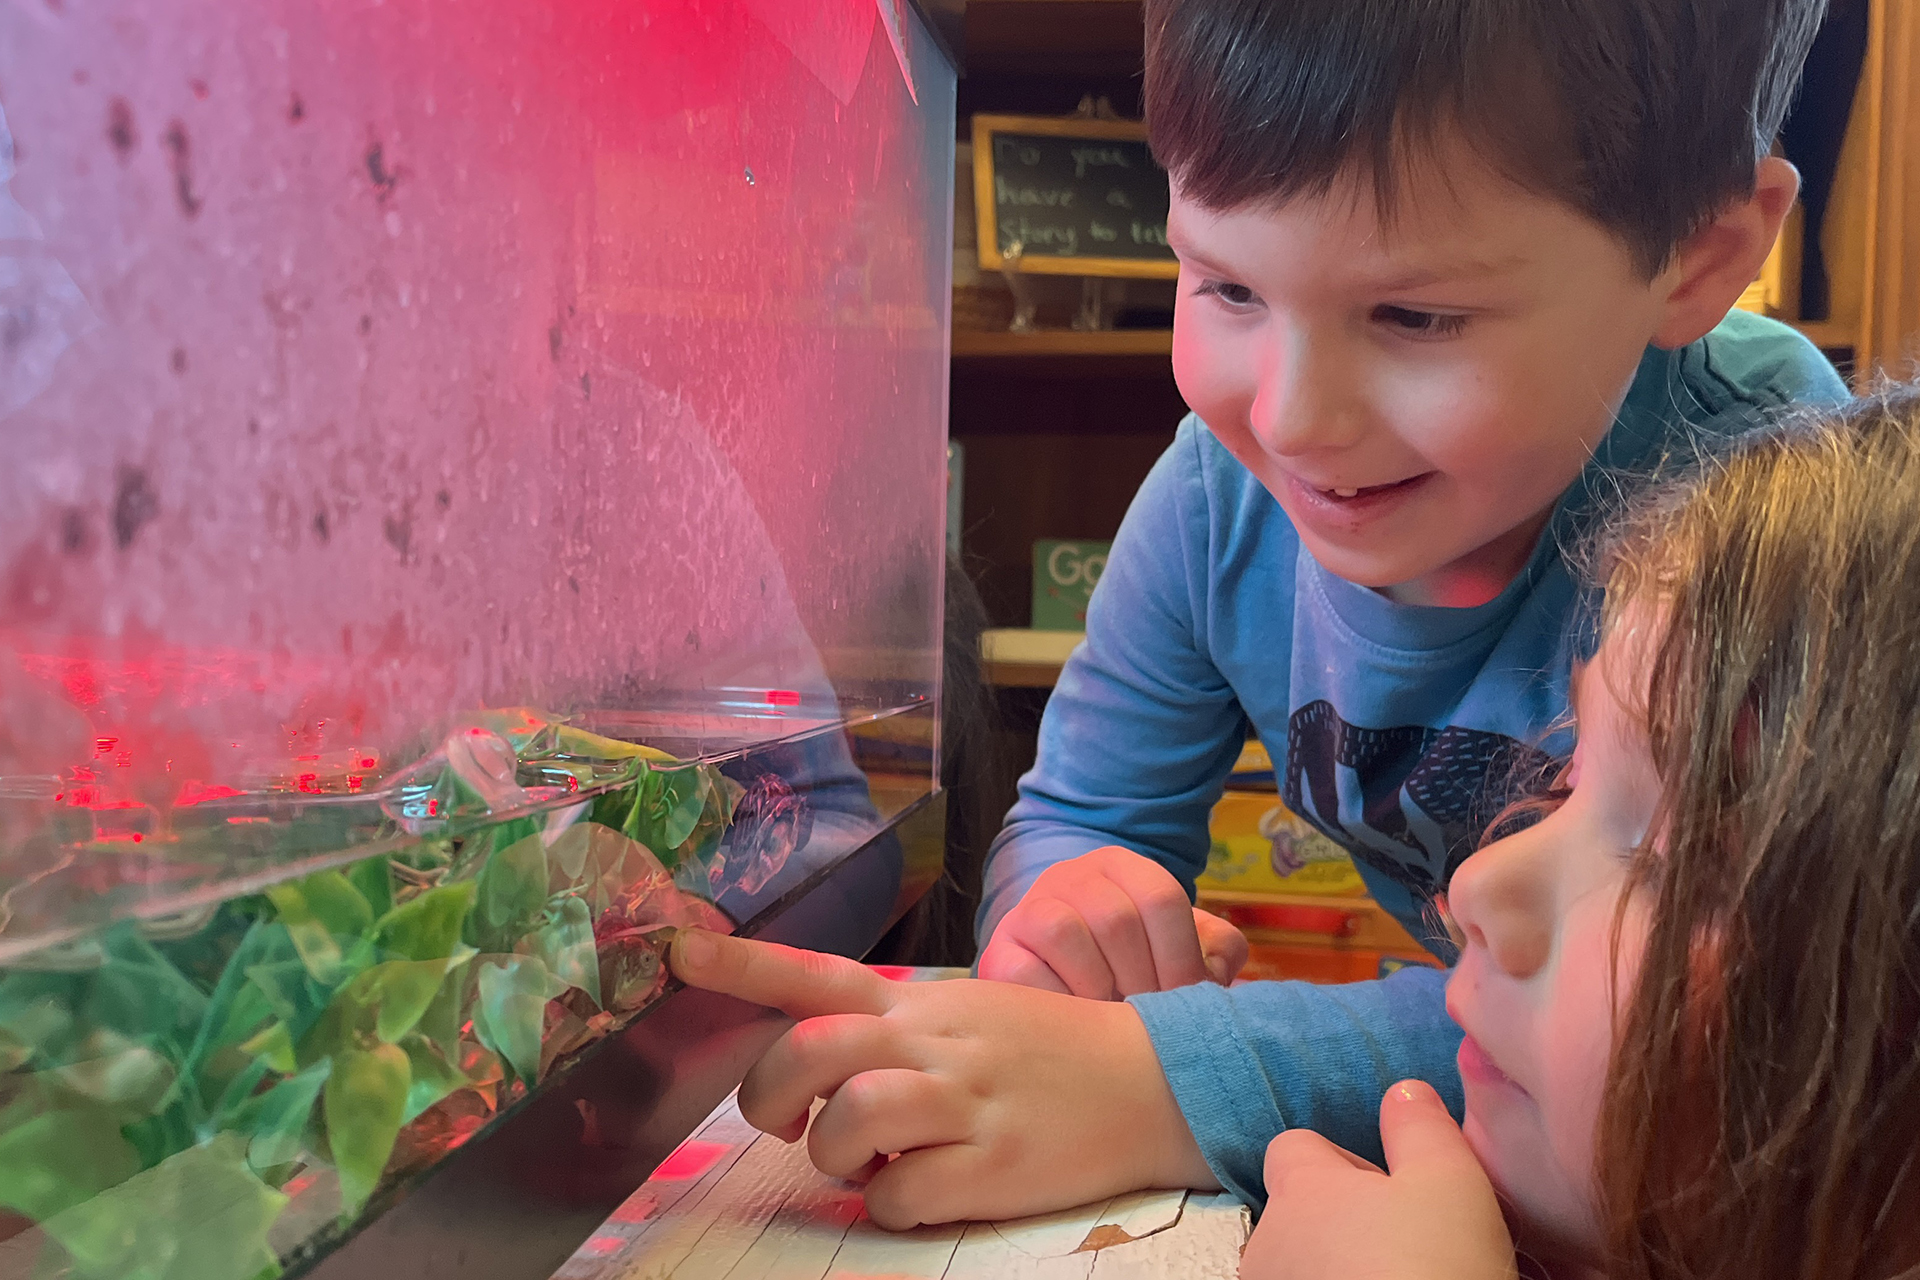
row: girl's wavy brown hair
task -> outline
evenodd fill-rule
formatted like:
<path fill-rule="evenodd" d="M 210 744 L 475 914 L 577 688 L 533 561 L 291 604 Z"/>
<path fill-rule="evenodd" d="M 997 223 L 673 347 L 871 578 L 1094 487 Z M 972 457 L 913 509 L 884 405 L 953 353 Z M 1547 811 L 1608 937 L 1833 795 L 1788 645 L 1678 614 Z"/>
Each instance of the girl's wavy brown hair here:
<path fill-rule="evenodd" d="M 1614 1274 L 1625 1278 L 1890 1277 L 1920 1261 L 1920 883 L 1920 394 L 1908 387 L 1859 401 L 1832 417 L 1751 442 L 1625 518 L 1601 560 L 1608 627 L 1628 608 L 1654 624 L 1644 711 L 1664 799 L 1650 844 L 1636 855 L 1632 876 L 1655 921 L 1620 1021 L 1599 1132 L 1597 1179 Z"/>

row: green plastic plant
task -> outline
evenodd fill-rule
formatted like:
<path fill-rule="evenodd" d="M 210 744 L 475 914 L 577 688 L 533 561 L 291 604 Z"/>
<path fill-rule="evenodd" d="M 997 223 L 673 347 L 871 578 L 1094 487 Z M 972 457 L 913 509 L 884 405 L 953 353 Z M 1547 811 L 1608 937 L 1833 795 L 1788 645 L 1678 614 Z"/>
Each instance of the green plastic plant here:
<path fill-rule="evenodd" d="M 48 1271 L 154 1280 L 247 1280 L 279 1274 L 279 1258 L 304 1243 L 281 1224 L 290 1204 L 321 1198 L 324 1222 L 351 1223 L 381 1187 L 430 1164 L 570 1054 L 643 1008 L 665 981 L 659 950 L 672 926 L 726 924 L 705 901 L 706 867 L 731 819 L 739 789 L 716 772 L 524 713 L 497 713 L 480 745 L 511 766 L 611 786 L 585 799 L 482 825 L 462 836 L 429 833 L 399 851 L 312 873 L 221 904 L 191 937 L 153 938 L 132 920 L 106 928 L 77 967 L 69 956 L 36 968 L 31 958 L 0 974 L 0 1208 L 39 1226 Z M 466 746 L 416 771 L 414 792 L 445 799 L 445 813 L 469 817 L 519 786 L 515 777 L 472 776 L 486 752 Z"/>

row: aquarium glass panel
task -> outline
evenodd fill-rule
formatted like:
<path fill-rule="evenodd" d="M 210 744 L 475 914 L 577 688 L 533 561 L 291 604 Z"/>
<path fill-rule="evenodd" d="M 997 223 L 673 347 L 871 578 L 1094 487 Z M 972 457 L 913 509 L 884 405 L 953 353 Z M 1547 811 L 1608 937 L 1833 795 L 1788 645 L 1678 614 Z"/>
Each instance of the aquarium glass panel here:
<path fill-rule="evenodd" d="M 907 0 L 245 0 L 22 0 L 0 6 L 0 1274 L 252 1279 L 305 1259 L 658 995 L 663 941 L 684 925 L 741 928 L 925 801 L 936 782 L 954 72 Z"/>

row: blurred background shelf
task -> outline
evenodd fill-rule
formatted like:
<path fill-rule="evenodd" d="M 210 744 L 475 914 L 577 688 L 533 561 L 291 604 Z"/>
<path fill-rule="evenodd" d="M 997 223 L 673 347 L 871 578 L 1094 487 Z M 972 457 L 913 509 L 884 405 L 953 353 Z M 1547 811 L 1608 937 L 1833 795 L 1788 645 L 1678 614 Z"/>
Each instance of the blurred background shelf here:
<path fill-rule="evenodd" d="M 1023 358 L 1046 356 L 1171 356 L 1172 330 L 1112 330 L 1088 332 L 1072 330 L 1043 330 L 1024 333 L 957 330 L 952 335 L 954 359 Z M 1095 3 L 1101 0 L 1078 0 L 1082 3 Z"/>
<path fill-rule="evenodd" d="M 1001 81 L 1028 77 L 1038 81 L 1123 81 L 1139 74 L 1145 35 L 1141 0 L 971 0 L 964 6 L 967 77 Z M 963 80 L 961 91 L 964 100 L 968 87 Z"/>
<path fill-rule="evenodd" d="M 1085 638 L 1083 633 L 1037 630 L 1030 628 L 993 628 L 981 633 L 980 646 L 987 684 L 1002 688 L 1051 689 L 1055 684 L 1065 661 Z"/>
<path fill-rule="evenodd" d="M 1793 321 L 1793 325 L 1817 347 L 1826 352 L 1847 352 L 1850 358 L 1858 341 L 1858 327 L 1850 323 L 1831 321 Z"/>

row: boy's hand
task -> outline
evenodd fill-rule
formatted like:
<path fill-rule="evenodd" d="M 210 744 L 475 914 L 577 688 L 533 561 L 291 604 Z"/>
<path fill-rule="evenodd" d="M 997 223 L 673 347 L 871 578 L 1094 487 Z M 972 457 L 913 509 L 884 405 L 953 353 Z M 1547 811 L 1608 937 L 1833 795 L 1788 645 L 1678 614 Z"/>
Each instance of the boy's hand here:
<path fill-rule="evenodd" d="M 671 968 L 686 983 L 778 1009 L 803 1020 L 785 1034 L 749 1072 L 738 1093 L 741 1112 L 752 1125 L 791 1143 L 807 1133 L 809 1156 L 829 1176 L 867 1180 L 865 1199 L 872 1220 L 889 1229 L 964 1219 L 1013 1217 L 1064 1208 L 1144 1187 L 1217 1187 L 1172 1096 L 1142 1023 L 1131 1008 L 979 981 L 893 982 L 843 958 L 688 929 L 672 944 Z M 808 1111 L 816 1098 L 827 1099 L 808 1130 Z"/>
<path fill-rule="evenodd" d="M 1268 1147 L 1264 1171 L 1269 1203 L 1242 1257 L 1241 1280 L 1304 1280 L 1339 1275 L 1379 1280 L 1490 1280 L 1517 1275 L 1514 1247 L 1490 1182 L 1436 1093 L 1425 1083 L 1410 1080 L 1391 1087 L 1380 1106 L 1381 1135 L 1390 1173 L 1306 1130 L 1283 1131 Z"/>
<path fill-rule="evenodd" d="M 1182 885 L 1160 864 L 1122 847 L 1109 846 L 1045 869 L 1022 899 L 1001 920 L 980 957 L 979 974 L 984 978 L 1102 1000 L 1194 984 L 1209 979 L 1223 985 L 1231 982 L 1248 959 L 1246 937 L 1226 921 L 1191 906 Z"/>

